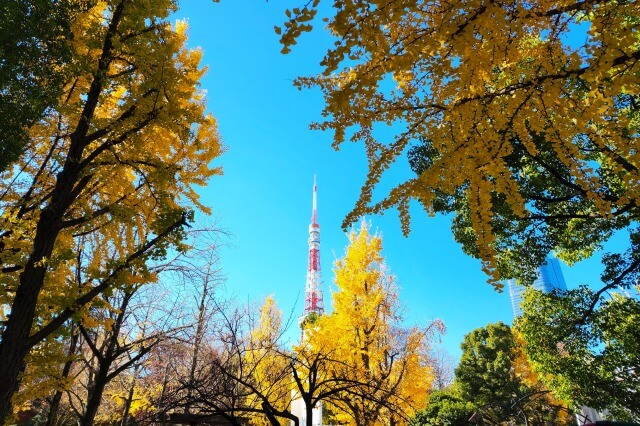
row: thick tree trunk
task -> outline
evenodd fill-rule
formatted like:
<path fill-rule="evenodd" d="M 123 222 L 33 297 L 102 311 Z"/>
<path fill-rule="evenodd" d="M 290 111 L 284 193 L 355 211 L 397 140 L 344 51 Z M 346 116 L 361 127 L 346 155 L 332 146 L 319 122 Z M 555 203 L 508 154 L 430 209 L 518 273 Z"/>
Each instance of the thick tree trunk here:
<path fill-rule="evenodd" d="M 44 281 L 45 267 L 41 264 L 36 267 L 36 259 L 41 260 L 51 253 L 57 232 L 46 232 L 46 228 L 54 229 L 55 222 L 47 220 L 47 216 L 43 211 L 36 235 L 34 243 L 34 250 L 31 254 L 24 270 L 20 275 L 20 280 L 12 306 L 10 314 L 0 342 L 0 423 L 4 424 L 6 419 L 12 414 L 11 401 L 12 397 L 20 385 L 20 377 L 25 367 L 24 360 L 33 345 L 29 338 L 32 325 L 35 314 L 37 299 Z"/>
<path fill-rule="evenodd" d="M 313 408 L 311 402 L 312 401 L 305 401 L 306 421 L 306 426 L 313 426 Z"/>
<path fill-rule="evenodd" d="M 114 10 L 105 39 L 100 59 L 80 118 L 74 131 L 70 136 L 70 144 L 62 171 L 58 175 L 49 203 L 41 213 L 36 227 L 32 250 L 21 273 L 15 297 L 11 305 L 11 311 L 0 342 L 0 424 L 4 424 L 12 412 L 11 399 L 20 386 L 20 377 L 25 367 L 24 360 L 31 348 L 38 343 L 31 335 L 38 297 L 43 286 L 47 267 L 46 262 L 50 257 L 61 228 L 62 219 L 83 186 L 83 181 L 79 180 L 80 164 L 85 146 L 85 137 L 89 129 L 89 123 L 97 106 L 103 83 L 104 73 L 111 61 L 112 40 L 122 16 L 124 2 L 120 2 Z"/>
<path fill-rule="evenodd" d="M 17 390 L 19 386 L 19 377 L 24 368 L 24 359 L 27 352 L 23 348 L 13 347 L 7 344 L 8 348 L 0 348 L 0 360 L 2 360 L 2 368 L 0 368 L 0 394 L 0 423 L 4 424 L 6 419 L 12 414 L 11 399 L 13 395 Z"/>

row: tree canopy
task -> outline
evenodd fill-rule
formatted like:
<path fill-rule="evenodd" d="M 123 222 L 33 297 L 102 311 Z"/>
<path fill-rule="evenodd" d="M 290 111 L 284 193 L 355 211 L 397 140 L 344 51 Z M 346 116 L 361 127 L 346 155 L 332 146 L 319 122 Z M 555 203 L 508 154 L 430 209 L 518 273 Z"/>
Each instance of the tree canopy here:
<path fill-rule="evenodd" d="M 524 350 L 536 371 L 540 373 L 541 380 L 560 397 L 577 405 L 584 405 L 599 409 L 606 409 L 616 418 L 638 420 L 637 409 L 640 405 L 640 332 L 637 326 L 640 316 L 640 304 L 638 300 L 621 293 L 615 293 L 609 298 L 597 297 L 597 306 L 590 305 L 595 293 L 585 286 L 562 294 L 546 294 L 531 289 L 527 291 L 523 305 L 523 315 L 515 325 L 525 338 Z"/>
<path fill-rule="evenodd" d="M 412 426 L 466 426 L 469 424 L 469 419 L 473 414 L 476 408 L 471 402 L 463 400 L 456 392 L 449 389 L 433 391 L 429 396 L 429 402 L 426 408 L 417 413 L 409 424 Z"/>
<path fill-rule="evenodd" d="M 432 338 L 444 329 L 441 321 L 435 321 L 426 327 L 403 328 L 395 279 L 386 266 L 382 254 L 382 239 L 379 235 L 370 233 L 367 223 L 363 222 L 359 231 L 352 230 L 349 235 L 349 244 L 344 257 L 336 261 L 335 280 L 338 290 L 332 294 L 333 310 L 331 314 L 319 317 L 309 330 L 309 343 L 312 349 L 328 355 L 339 362 L 328 363 L 330 375 L 339 380 L 338 386 L 346 382 L 354 385 L 329 397 L 328 401 L 334 406 L 338 421 L 358 425 L 386 424 L 406 420 L 425 405 L 433 377 L 429 363 L 429 345 Z"/>
<path fill-rule="evenodd" d="M 513 373 L 512 368 L 515 357 L 515 342 L 510 327 L 502 323 L 496 323 L 477 329 L 466 335 L 461 345 L 462 355 L 459 365 L 455 370 L 455 381 L 464 399 L 468 398 L 474 401 L 477 406 L 490 406 L 497 405 L 500 411 L 507 412 L 512 404 L 513 395 L 519 392 L 520 383 Z"/>
<path fill-rule="evenodd" d="M 323 57 L 321 75 L 298 78 L 298 87 L 318 87 L 325 96 L 324 120 L 311 128 L 334 131 L 334 148 L 347 140 L 363 142 L 370 169 L 355 207 L 345 219 L 346 226 L 362 215 L 396 207 L 399 211 L 404 232 L 409 232 L 410 200 L 417 199 L 429 214 L 456 211 L 455 233 L 467 252 L 482 260 L 496 287 L 501 289 L 498 279 L 516 277 L 528 282 L 549 251 L 554 249 L 563 260 L 573 262 L 589 256 L 618 229 L 628 229 L 633 240 L 638 216 L 638 109 L 640 54 L 637 29 L 640 6 L 635 2 L 603 1 L 577 1 L 437 2 L 404 0 L 336 1 L 325 22 L 336 41 Z M 407 154 L 410 146 L 421 141 L 424 146 L 416 177 L 401 182 L 380 200 L 374 198 L 374 189 L 397 158 Z M 302 32 L 311 30 L 321 1 L 315 0 L 288 12 L 289 20 L 278 31 L 286 53 Z M 638 260 L 628 260 L 629 271 L 638 272 Z M 392 139 L 379 130 L 391 124 Z M 611 285 L 623 283 L 627 273 Z"/>
<path fill-rule="evenodd" d="M 5 0 L 0 5 L 0 59 L 0 115 L 3 119 L 0 124 L 0 172 L 6 169 L 12 162 L 16 161 L 25 148 L 28 140 L 28 128 L 41 118 L 46 109 L 55 105 L 61 93 L 72 58 L 72 40 L 71 21 L 83 10 L 89 8 L 90 0 Z"/>
<path fill-rule="evenodd" d="M 574 421 L 566 405 L 556 399 L 552 394 L 538 379 L 522 350 L 522 339 L 506 324 L 499 322 L 473 330 L 465 336 L 461 345 L 462 357 L 456 370 L 453 384 L 447 389 L 434 392 L 430 395 L 429 405 L 414 417 L 411 424 L 420 425 L 433 425 L 466 424 L 474 413 L 489 424 L 501 424 L 508 422 L 531 424 L 569 424 Z"/>
<path fill-rule="evenodd" d="M 115 287 L 122 288 L 156 280 L 156 273 L 147 266 L 150 260 L 161 258 L 170 250 L 185 250 L 184 230 L 197 208 L 208 211 L 198 200 L 195 188 L 221 171 L 210 164 L 222 152 L 215 121 L 205 110 L 204 94 L 197 88 L 204 71 L 200 66 L 201 52 L 185 48 L 187 23 L 168 24 L 167 17 L 177 4 L 173 1 L 134 2 L 127 0 L 113 0 L 98 3 L 67 24 L 73 33 L 72 58 L 61 96 L 47 110 L 45 115 L 28 129 L 28 141 L 19 161 L 0 175 L 0 278 L 3 288 L 0 299 L 2 321 L 0 347 L 0 422 L 9 416 L 11 397 L 18 389 L 26 355 L 74 316 L 81 316 L 92 302 Z"/>

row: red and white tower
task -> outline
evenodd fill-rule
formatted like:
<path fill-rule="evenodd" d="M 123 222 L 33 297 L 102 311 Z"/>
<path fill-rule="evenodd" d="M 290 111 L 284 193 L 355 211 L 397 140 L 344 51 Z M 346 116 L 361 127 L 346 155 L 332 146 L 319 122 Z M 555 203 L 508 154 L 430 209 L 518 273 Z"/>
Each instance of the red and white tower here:
<path fill-rule="evenodd" d="M 316 179 L 314 175 L 312 212 L 311 223 L 309 226 L 309 236 L 308 243 L 309 247 L 308 266 L 306 278 L 304 311 L 303 318 L 313 313 L 318 315 L 322 315 L 324 311 L 323 297 L 321 289 L 322 279 L 321 275 L 320 254 L 320 227 L 317 221 L 317 192 Z"/>
<path fill-rule="evenodd" d="M 306 279 L 304 309 L 303 315 L 299 319 L 299 324 L 302 330 L 301 343 L 305 343 L 305 320 L 309 319 L 311 315 L 322 315 L 324 311 L 323 296 L 320 288 L 322 284 L 320 258 L 320 227 L 317 221 L 317 194 L 316 179 L 314 175 L 312 215 L 309 227 L 309 236 L 308 243 L 309 247 L 308 264 Z M 299 424 L 307 424 L 307 410 L 306 404 L 297 389 L 292 389 L 291 413 L 299 419 Z M 312 409 L 311 416 L 313 426 L 319 426 L 323 425 L 323 401 L 318 401 Z M 297 424 L 292 420 L 290 426 Z"/>

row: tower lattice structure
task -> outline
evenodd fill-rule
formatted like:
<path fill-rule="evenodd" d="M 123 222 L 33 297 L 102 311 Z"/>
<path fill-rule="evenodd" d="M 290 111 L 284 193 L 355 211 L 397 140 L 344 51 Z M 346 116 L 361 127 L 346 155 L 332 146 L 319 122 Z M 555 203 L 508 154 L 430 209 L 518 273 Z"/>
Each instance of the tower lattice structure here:
<path fill-rule="evenodd" d="M 302 331 L 301 340 L 301 344 L 308 344 L 305 335 L 305 320 L 314 314 L 318 316 L 324 314 L 324 306 L 321 288 L 322 283 L 320 257 L 320 226 L 317 220 L 317 190 L 316 179 L 314 175 L 313 196 L 313 203 L 311 221 L 309 228 L 309 234 L 308 245 L 309 249 L 308 258 L 308 265 L 306 278 L 304 308 L 303 314 L 299 319 L 299 324 Z M 300 419 L 300 424 L 307 424 L 307 409 L 306 404 L 296 389 L 292 389 L 291 413 Z M 324 403 L 321 401 L 317 401 L 311 412 L 311 424 L 314 426 L 319 426 L 323 425 L 323 419 Z M 291 421 L 291 426 L 297 424 Z"/>
<path fill-rule="evenodd" d="M 321 289 L 322 280 L 320 258 L 320 226 L 317 220 L 317 190 L 316 179 L 314 175 L 312 211 L 311 222 L 309 226 L 309 234 L 308 245 L 309 249 L 308 258 L 308 264 L 305 289 L 305 298 L 303 319 L 313 313 L 321 316 L 324 312 L 324 308 L 323 297 Z"/>

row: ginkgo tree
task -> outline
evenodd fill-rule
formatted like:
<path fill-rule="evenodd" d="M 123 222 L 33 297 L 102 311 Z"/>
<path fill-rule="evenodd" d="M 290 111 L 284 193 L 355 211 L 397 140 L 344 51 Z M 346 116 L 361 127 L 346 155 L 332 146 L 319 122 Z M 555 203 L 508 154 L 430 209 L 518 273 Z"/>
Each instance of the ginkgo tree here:
<path fill-rule="evenodd" d="M 282 328 L 282 312 L 278 308 L 273 296 L 269 296 L 264 301 L 260 309 L 260 315 L 257 323 L 251 330 L 247 347 L 244 357 L 244 362 L 251 376 L 249 381 L 252 392 L 248 405 L 260 414 L 254 414 L 250 420 L 251 425 L 263 425 L 278 424 L 273 420 L 277 417 L 283 417 L 286 422 L 294 419 L 290 411 L 291 389 L 291 373 L 289 360 L 284 356 L 285 350 L 281 346 Z"/>
<path fill-rule="evenodd" d="M 469 254 L 479 258 L 498 289 L 502 288 L 499 279 L 515 277 L 531 282 L 535 269 L 552 249 L 569 264 L 590 256 L 617 230 L 625 230 L 636 240 L 640 198 L 638 144 L 640 45 L 638 30 L 640 6 L 637 2 L 550 0 L 489 2 L 483 0 L 443 2 L 404 0 L 348 0 L 333 2 L 333 8 L 321 9 L 319 0 L 312 0 L 286 12 L 289 18 L 279 32 L 284 52 L 289 51 L 302 32 L 311 30 L 321 14 L 336 42 L 325 52 L 320 75 L 298 78 L 296 86 L 320 88 L 325 98 L 324 119 L 311 128 L 333 131 L 336 149 L 346 140 L 363 142 L 370 166 L 359 199 L 343 224 L 350 225 L 362 215 L 397 207 L 405 233 L 409 232 L 410 200 L 417 200 L 429 214 L 455 212 L 454 233 Z M 408 154 L 413 143 L 424 147 L 413 155 L 416 177 L 400 182 L 379 200 L 374 190 L 394 161 Z M 626 266 L 604 283 L 608 288 L 632 285 L 640 268 L 640 259 L 624 255 L 619 261 Z"/>
<path fill-rule="evenodd" d="M 336 266 L 336 280 L 339 290 L 334 296 L 334 308 L 330 315 L 308 315 L 301 323 L 303 335 L 299 343 L 290 348 L 283 342 L 284 330 L 281 311 L 272 296 L 265 299 L 260 307 L 241 308 L 228 306 L 206 322 L 215 324 L 215 333 L 192 340 L 199 346 L 197 368 L 184 367 L 189 344 L 177 343 L 170 351 L 167 345 L 159 344 L 160 354 L 152 354 L 154 366 L 149 374 L 162 390 L 153 405 L 169 421 L 185 423 L 223 419 L 231 424 L 280 425 L 284 423 L 311 426 L 314 421 L 313 411 L 321 404 L 327 409 L 324 414 L 328 420 L 333 415 L 340 424 L 373 425 L 405 422 L 426 404 L 433 377 L 430 344 L 444 326 L 440 321 L 434 321 L 425 327 L 406 327 L 402 324 L 397 289 L 381 255 L 381 237 L 370 234 L 366 223 L 359 232 L 352 231 L 347 255 Z"/>
<path fill-rule="evenodd" d="M 165 403 L 169 404 L 168 416 L 171 421 L 187 423 L 212 419 L 223 419 L 233 425 L 249 424 L 254 425 L 280 425 L 284 421 L 298 423 L 297 417 L 290 412 L 292 380 L 288 351 L 281 346 L 282 330 L 282 313 L 277 307 L 272 296 L 265 299 L 260 307 L 253 306 L 245 308 L 230 307 L 219 313 L 216 335 L 201 341 L 200 358 L 196 374 L 192 376 L 180 373 L 174 380 L 180 384 L 167 397 Z M 179 357 L 174 357 L 169 363 L 180 363 Z"/>
<path fill-rule="evenodd" d="M 432 379 L 429 355 L 430 340 L 438 333 L 443 332 L 443 324 L 437 320 L 425 327 L 403 328 L 395 278 L 389 273 L 382 256 L 382 240 L 379 235 L 371 234 L 367 223 L 363 222 L 359 231 L 352 230 L 349 235 L 350 243 L 343 258 L 336 261 L 335 282 L 338 290 L 332 294 L 333 310 L 331 314 L 319 317 L 314 324 L 308 327 L 309 345 L 320 353 L 329 354 L 335 362 L 326 364 L 330 374 L 336 381 L 335 386 L 345 388 L 327 397 L 335 413 L 337 422 L 359 425 L 392 424 L 405 421 L 426 404 Z"/>
<path fill-rule="evenodd" d="M 182 230 L 193 216 L 194 209 L 207 210 L 198 200 L 195 188 L 221 171 L 210 164 L 222 151 L 214 118 L 205 112 L 205 99 L 198 86 L 204 71 L 200 66 L 201 51 L 186 48 L 187 26 L 183 21 L 172 25 L 166 20 L 178 3 L 171 0 L 147 1 L 109 0 L 98 2 L 70 23 L 73 38 L 71 67 L 61 96 L 42 119 L 29 128 L 29 139 L 21 159 L 0 176 L 0 306 L 2 319 L 0 347 L 0 421 L 4 423 L 11 411 L 11 398 L 18 389 L 29 351 L 57 330 L 74 315 L 79 315 L 97 296 L 115 286 L 126 288 L 130 283 L 153 282 L 156 275 L 145 266 L 148 259 L 164 257 L 168 250 L 185 250 Z M 86 260 L 79 274 L 72 268 L 79 256 Z"/>

